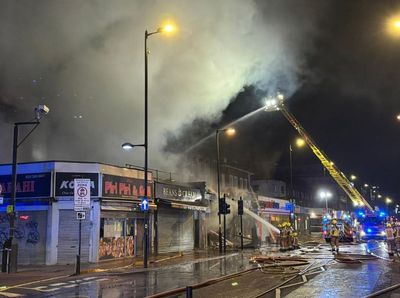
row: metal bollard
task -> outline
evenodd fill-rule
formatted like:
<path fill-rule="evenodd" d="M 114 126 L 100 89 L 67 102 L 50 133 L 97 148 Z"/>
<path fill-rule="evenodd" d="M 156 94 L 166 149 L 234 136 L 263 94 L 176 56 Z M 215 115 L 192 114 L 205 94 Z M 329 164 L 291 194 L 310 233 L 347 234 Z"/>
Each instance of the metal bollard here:
<path fill-rule="evenodd" d="M 186 298 L 192 298 L 193 296 L 193 288 L 191 286 L 187 286 L 186 289 Z"/>

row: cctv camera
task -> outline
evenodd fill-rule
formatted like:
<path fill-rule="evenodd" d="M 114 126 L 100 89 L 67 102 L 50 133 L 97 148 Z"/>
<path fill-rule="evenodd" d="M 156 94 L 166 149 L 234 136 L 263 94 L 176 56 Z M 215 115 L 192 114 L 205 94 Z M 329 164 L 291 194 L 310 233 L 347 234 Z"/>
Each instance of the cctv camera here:
<path fill-rule="evenodd" d="M 36 119 L 38 120 L 43 116 L 49 113 L 49 109 L 46 105 L 40 104 L 42 105 L 38 105 L 35 109 L 36 115 Z"/>

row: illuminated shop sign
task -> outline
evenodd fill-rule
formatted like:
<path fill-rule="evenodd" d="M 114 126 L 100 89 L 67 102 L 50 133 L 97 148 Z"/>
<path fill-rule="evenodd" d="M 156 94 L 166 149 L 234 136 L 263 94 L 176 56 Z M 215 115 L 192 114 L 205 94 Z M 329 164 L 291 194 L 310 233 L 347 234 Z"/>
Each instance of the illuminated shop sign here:
<path fill-rule="evenodd" d="M 132 198 L 136 198 L 143 197 L 145 193 L 144 188 L 144 180 L 127 177 L 118 176 L 103 174 L 103 181 L 102 185 L 103 197 L 115 197 Z M 152 184 L 149 180 L 147 188 L 148 197 L 152 198 Z"/>

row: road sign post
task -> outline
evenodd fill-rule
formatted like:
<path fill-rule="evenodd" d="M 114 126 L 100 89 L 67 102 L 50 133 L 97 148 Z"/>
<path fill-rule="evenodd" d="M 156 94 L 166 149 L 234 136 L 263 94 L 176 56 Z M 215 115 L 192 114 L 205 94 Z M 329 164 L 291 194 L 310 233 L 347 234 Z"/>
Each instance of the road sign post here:
<path fill-rule="evenodd" d="M 81 255 L 81 247 L 82 225 L 82 220 L 85 220 L 85 210 L 90 210 L 90 189 L 91 183 L 90 179 L 74 179 L 74 209 L 77 213 L 77 219 L 79 222 L 78 248 L 78 253 L 76 257 L 76 270 L 75 275 L 80 275 Z"/>

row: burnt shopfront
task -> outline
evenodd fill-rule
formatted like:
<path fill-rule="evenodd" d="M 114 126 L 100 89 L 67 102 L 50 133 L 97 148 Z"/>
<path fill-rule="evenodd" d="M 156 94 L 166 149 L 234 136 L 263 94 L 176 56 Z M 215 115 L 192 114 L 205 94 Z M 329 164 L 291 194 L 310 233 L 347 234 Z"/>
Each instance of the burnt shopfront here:
<path fill-rule="evenodd" d="M 143 254 L 144 214 L 140 207 L 141 200 L 144 196 L 144 181 L 140 176 L 144 173 L 134 170 L 128 177 L 124 172 L 124 176 L 107 174 L 102 173 L 102 196 L 100 200 L 100 222 L 98 260 L 111 259 L 141 255 Z M 152 239 L 153 232 L 152 225 L 153 211 L 155 207 L 152 201 L 153 186 L 151 182 L 148 185 L 148 193 L 150 205 L 149 218 L 149 239 Z"/>
<path fill-rule="evenodd" d="M 205 187 L 205 183 L 196 183 L 183 185 L 170 184 L 155 182 L 155 194 L 158 207 L 156 214 L 155 224 L 157 228 L 155 243 L 160 253 L 181 251 L 206 248 L 206 215 L 210 212 L 209 203 L 205 198 L 204 193 Z"/>

